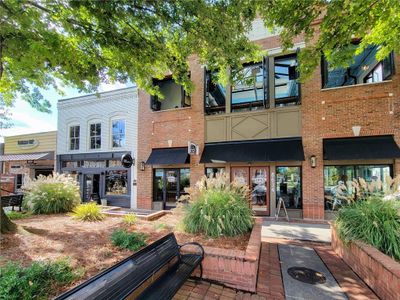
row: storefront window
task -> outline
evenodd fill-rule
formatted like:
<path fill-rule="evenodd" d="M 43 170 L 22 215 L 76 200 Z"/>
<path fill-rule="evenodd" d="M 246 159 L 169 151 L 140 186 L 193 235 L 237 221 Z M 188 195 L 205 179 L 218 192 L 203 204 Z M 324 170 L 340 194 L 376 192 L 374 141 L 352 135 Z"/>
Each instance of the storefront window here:
<path fill-rule="evenodd" d="M 180 169 L 180 185 L 179 183 L 180 194 L 186 194 L 185 189 L 186 187 L 187 189 L 190 185 L 190 169 Z"/>
<path fill-rule="evenodd" d="M 116 171 L 107 171 L 106 174 L 106 195 L 124 195 L 128 194 L 128 179 L 127 170 L 120 170 Z"/>
<path fill-rule="evenodd" d="M 15 188 L 18 190 L 22 188 L 21 187 L 23 186 L 23 181 L 24 175 L 22 174 L 17 174 L 16 177 L 16 184 Z"/>
<path fill-rule="evenodd" d="M 153 201 L 155 201 L 162 202 L 163 200 L 164 180 L 164 170 L 162 169 L 156 169 L 154 170 L 153 189 L 153 193 L 154 197 Z"/>
<path fill-rule="evenodd" d="M 104 160 L 100 161 L 84 161 L 82 166 L 80 167 L 89 168 L 105 168 L 106 166 L 106 161 Z"/>
<path fill-rule="evenodd" d="M 348 166 L 324 166 L 324 187 L 325 209 L 328 210 L 336 210 L 350 200 L 346 199 L 354 199 L 356 195 L 353 185 L 353 179 L 362 178 L 367 182 L 377 181 L 381 181 L 384 187 L 386 177 L 391 175 L 391 165 L 352 165 Z"/>
<path fill-rule="evenodd" d="M 297 209 L 302 209 L 302 198 L 301 175 L 301 167 L 287 167 L 281 166 L 276 168 L 276 190 L 277 194 L 276 201 L 278 202 L 281 197 L 285 204 L 286 208 Z"/>
<path fill-rule="evenodd" d="M 205 172 L 207 177 L 209 178 L 211 177 L 215 177 L 216 175 L 216 174 L 225 172 L 225 168 L 223 167 L 207 167 L 206 169 L 205 167 Z"/>

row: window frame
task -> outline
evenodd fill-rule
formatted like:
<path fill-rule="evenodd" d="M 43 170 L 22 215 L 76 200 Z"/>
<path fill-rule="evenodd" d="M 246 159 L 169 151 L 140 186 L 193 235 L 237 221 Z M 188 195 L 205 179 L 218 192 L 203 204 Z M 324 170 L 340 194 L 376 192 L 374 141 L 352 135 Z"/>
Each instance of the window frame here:
<path fill-rule="evenodd" d="M 78 124 L 73 124 L 75 125 L 69 125 L 68 128 L 68 136 L 69 148 L 68 146 L 69 151 L 76 151 L 80 149 L 80 127 L 82 127 Z M 79 135 L 75 136 L 76 133 L 74 129 L 74 136 L 71 136 L 71 129 L 78 127 L 78 134 Z M 76 148 L 75 146 L 73 150 L 72 148 L 72 140 L 76 141 L 75 142 L 74 145 L 78 147 Z"/>
<path fill-rule="evenodd" d="M 125 118 L 119 117 L 117 117 L 111 120 L 111 129 L 110 127 L 111 135 L 110 133 L 111 139 L 111 148 L 116 149 L 120 149 L 126 147 L 126 127 L 127 123 Z M 114 131 L 113 133 L 114 122 L 118 122 L 121 121 L 124 123 L 124 130 L 123 135 L 124 139 L 124 143 L 119 146 L 114 146 Z M 121 133 L 118 133 L 118 135 L 121 135 Z"/>
<path fill-rule="evenodd" d="M 15 191 L 16 191 L 20 190 L 23 185 L 24 181 L 25 174 L 16 174 L 15 181 Z M 21 178 L 21 182 L 19 184 L 18 181 L 19 181 L 18 178 L 19 177 Z"/>
<path fill-rule="evenodd" d="M 206 69 L 208 68 L 204 68 L 204 91 L 203 100 L 204 114 L 207 115 L 217 115 L 224 114 L 226 113 L 227 105 L 227 90 L 225 86 L 225 105 L 223 106 L 219 106 L 215 107 L 218 109 L 214 109 L 206 106 L 206 100 L 208 96 L 208 78 L 209 74 L 212 75 L 212 71 L 208 70 Z M 208 111 L 216 111 L 216 113 L 212 113 Z"/>
<path fill-rule="evenodd" d="M 163 82 L 171 81 L 180 87 L 181 90 L 180 95 L 181 93 L 180 107 L 176 108 L 161 109 L 161 103 L 166 100 L 165 99 L 161 100 L 158 100 L 158 96 L 154 95 L 150 95 L 150 108 L 153 112 L 162 111 L 174 110 L 183 108 L 187 108 L 192 106 L 191 100 L 191 96 L 185 92 L 184 87 L 175 82 L 175 80 L 171 77 L 173 76 L 168 76 L 162 79 L 157 79 L 153 78 L 153 86 Z M 190 104 L 186 104 L 186 99 L 189 99 Z"/>
<path fill-rule="evenodd" d="M 99 120 L 98 122 L 94 121 L 95 122 L 89 123 L 89 149 L 92 150 L 97 150 L 102 148 L 102 124 Z M 100 125 L 100 133 L 98 134 L 92 135 L 91 128 L 92 125 L 96 126 L 95 127 L 95 131 L 97 131 L 96 125 Z M 95 146 L 96 144 L 96 139 L 98 138 L 100 140 L 99 147 L 96 147 L 92 148 L 92 141 L 93 137 L 95 140 Z"/>

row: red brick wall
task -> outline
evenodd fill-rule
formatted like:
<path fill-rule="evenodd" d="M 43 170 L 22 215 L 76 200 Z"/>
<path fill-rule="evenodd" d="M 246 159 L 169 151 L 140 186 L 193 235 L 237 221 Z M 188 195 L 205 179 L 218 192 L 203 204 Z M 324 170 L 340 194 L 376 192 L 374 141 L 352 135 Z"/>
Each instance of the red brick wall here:
<path fill-rule="evenodd" d="M 332 246 L 335 251 L 353 270 L 381 299 L 392 300 L 398 300 L 400 291 L 400 263 L 379 251 L 375 248 L 359 242 L 345 246 L 340 240 L 337 235 L 336 230 L 332 229 Z"/>
<path fill-rule="evenodd" d="M 185 108 L 167 111 L 163 111 L 153 112 L 150 108 L 150 96 L 142 90 L 139 91 L 139 112 L 138 116 L 139 120 L 138 129 L 138 161 L 146 161 L 150 154 L 152 148 L 164 148 L 168 147 L 168 140 L 172 140 L 172 147 L 187 147 L 188 140 L 197 143 L 200 147 L 200 154 L 204 145 L 204 116 L 203 112 L 204 78 L 204 70 L 194 58 L 190 63 L 191 78 L 196 88 L 192 95 L 192 104 L 190 108 Z M 152 170 L 151 166 L 146 165 L 145 171 L 138 170 L 137 186 L 138 188 L 137 203 L 139 208 L 152 209 Z M 203 165 L 199 165 L 200 155 L 195 155 L 191 157 L 190 168 L 191 170 L 190 179 L 192 185 L 204 174 L 204 169 Z"/>

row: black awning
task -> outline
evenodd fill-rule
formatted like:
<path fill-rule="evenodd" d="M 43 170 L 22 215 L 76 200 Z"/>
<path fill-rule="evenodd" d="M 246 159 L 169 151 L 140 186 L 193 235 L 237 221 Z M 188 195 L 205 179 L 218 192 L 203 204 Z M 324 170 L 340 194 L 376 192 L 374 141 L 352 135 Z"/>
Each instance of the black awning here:
<path fill-rule="evenodd" d="M 210 143 L 206 144 L 200 161 L 202 163 L 209 163 L 242 162 L 265 162 L 288 161 L 300 161 L 304 160 L 304 155 L 302 142 L 301 138 L 284 138 L 282 139 L 273 139 L 249 141 L 228 142 Z"/>
<path fill-rule="evenodd" d="M 181 147 L 179 148 L 169 148 L 153 149 L 146 163 L 146 164 L 157 165 L 183 164 L 189 163 L 190 162 L 190 158 L 188 153 L 188 149 L 185 147 Z"/>
<path fill-rule="evenodd" d="M 324 139 L 323 142 L 324 160 L 335 160 L 380 159 L 391 159 L 400 157 L 400 150 L 392 135 L 386 135 L 384 136 L 379 136 L 357 137 L 346 138 Z"/>

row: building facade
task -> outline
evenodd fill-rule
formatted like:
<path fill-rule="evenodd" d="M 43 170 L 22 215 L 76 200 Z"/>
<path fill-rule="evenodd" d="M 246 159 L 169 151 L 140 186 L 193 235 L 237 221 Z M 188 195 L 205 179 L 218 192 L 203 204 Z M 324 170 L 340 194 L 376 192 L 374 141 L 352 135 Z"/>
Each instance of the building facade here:
<path fill-rule="evenodd" d="M 55 161 L 56 141 L 57 131 L 51 131 L 49 132 L 45 132 L 4 137 L 4 154 L 0 156 L 0 161 L 2 165 L 2 189 L 12 193 L 16 193 L 20 192 L 26 178 L 32 179 L 36 178 L 40 175 L 49 176 L 55 169 Z"/>
<path fill-rule="evenodd" d="M 253 210 L 259 215 L 274 216 L 278 199 L 282 199 L 291 216 L 297 218 L 321 220 L 330 218 L 332 212 L 338 205 L 335 192 L 339 186 L 345 186 L 347 193 L 352 194 L 351 179 L 362 177 L 369 181 L 379 179 L 383 181 L 387 175 L 395 176 L 400 173 L 400 109 L 400 76 L 394 72 L 400 67 L 400 58 L 392 55 L 382 61 L 375 61 L 376 47 L 371 47 L 356 57 L 348 68 L 332 69 L 322 58 L 320 66 L 306 83 L 300 84 L 297 79 L 297 54 L 306 45 L 300 36 L 295 42 L 295 48 L 283 54 L 278 37 L 262 27 L 262 22 L 255 22 L 249 37 L 269 52 L 261 62 L 245 63 L 240 71 L 247 80 L 226 86 L 216 84 L 211 73 L 194 58 L 190 62 L 190 75 L 196 90 L 189 96 L 168 76 L 163 80 L 154 81 L 166 98 L 161 101 L 139 89 L 139 133 L 138 158 L 142 166 L 138 172 L 138 207 L 146 209 L 168 209 L 174 207 L 177 199 L 185 192 L 185 188 L 196 183 L 203 175 L 224 172 L 234 179 L 248 185 L 252 192 Z M 198 154 L 188 155 L 188 141 L 197 144 L 200 150 Z"/>
<path fill-rule="evenodd" d="M 76 176 L 81 186 L 81 196 L 83 201 L 107 199 L 108 205 L 132 208 L 136 208 L 136 165 L 128 169 L 124 168 L 121 163 L 121 156 L 128 152 L 133 158 L 137 158 L 137 127 L 138 121 L 137 117 L 138 107 L 137 93 L 136 86 L 103 93 L 59 100 L 58 105 L 57 163 L 58 171 Z"/>

